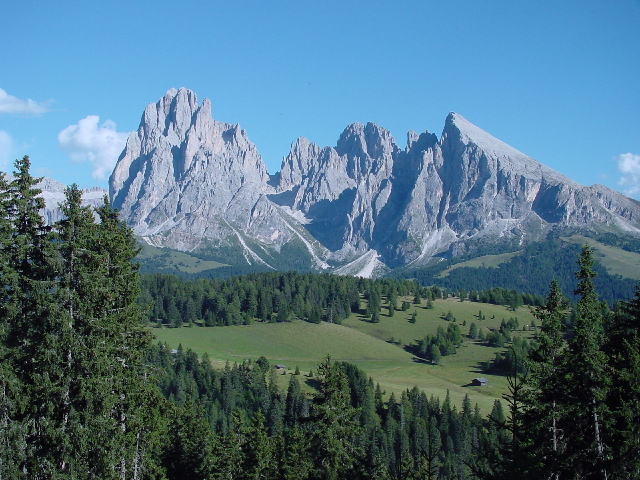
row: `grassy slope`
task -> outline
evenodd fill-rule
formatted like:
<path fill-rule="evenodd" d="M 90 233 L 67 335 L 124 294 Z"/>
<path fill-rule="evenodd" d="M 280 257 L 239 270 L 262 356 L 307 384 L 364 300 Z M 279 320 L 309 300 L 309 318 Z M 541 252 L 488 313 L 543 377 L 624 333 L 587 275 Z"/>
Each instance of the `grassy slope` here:
<path fill-rule="evenodd" d="M 207 352 L 214 363 L 220 365 L 227 361 L 239 361 L 264 355 L 273 363 L 282 363 L 292 370 L 297 366 L 304 372 L 314 368 L 328 353 L 336 360 L 344 360 L 356 364 L 369 374 L 389 393 L 398 393 L 415 385 L 431 394 L 443 398 L 449 389 L 453 401 L 459 404 L 466 393 L 485 411 L 489 410 L 494 400 L 500 397 L 506 387 L 505 377 L 482 374 L 478 368 L 480 362 L 490 360 L 499 349 L 486 347 L 467 340 L 456 355 L 443 357 L 442 365 L 434 366 L 416 359 L 401 346 L 386 342 L 391 335 L 409 345 L 414 339 L 436 331 L 438 325 L 448 325 L 438 316 L 450 310 L 457 318 L 459 326 L 466 319 L 468 325 L 460 328 L 465 335 L 472 320 L 485 328 L 499 325 L 501 319 L 516 315 L 522 324 L 530 322 L 531 316 L 526 308 L 512 313 L 503 307 L 448 299 L 435 302 L 434 309 L 417 308 L 417 323 L 408 323 L 409 312 L 397 312 L 392 319 L 383 313 L 379 324 L 371 324 L 354 314 L 341 325 L 323 323 L 318 325 L 299 321 L 281 324 L 255 324 L 247 326 L 213 327 L 209 328 L 152 329 L 158 339 L 174 347 L 180 344 L 199 353 Z M 481 374 L 489 378 L 489 387 L 466 387 L 471 379 Z M 481 308 L 487 319 L 480 323 L 472 317 Z M 495 313 L 496 319 L 490 319 Z"/>
<path fill-rule="evenodd" d="M 155 247 L 145 244 L 136 258 L 143 266 L 147 265 L 152 266 L 157 270 L 171 272 L 180 272 L 190 274 L 196 274 L 205 271 L 225 266 L 225 264 L 210 260 L 204 260 L 180 251 Z"/>
<path fill-rule="evenodd" d="M 520 253 L 520 251 L 506 253 L 493 255 L 484 255 L 453 265 L 440 273 L 437 277 L 446 277 L 450 272 L 459 268 L 466 267 L 478 268 L 479 267 L 485 267 L 489 268 L 497 266 L 507 262 Z"/>
<path fill-rule="evenodd" d="M 580 245 L 587 243 L 593 247 L 600 263 L 605 267 L 608 273 L 613 274 L 621 275 L 622 277 L 640 280 L 640 254 L 628 251 L 612 246 L 604 244 L 593 239 L 578 235 L 574 235 L 569 237 L 563 237 L 563 240 Z"/>

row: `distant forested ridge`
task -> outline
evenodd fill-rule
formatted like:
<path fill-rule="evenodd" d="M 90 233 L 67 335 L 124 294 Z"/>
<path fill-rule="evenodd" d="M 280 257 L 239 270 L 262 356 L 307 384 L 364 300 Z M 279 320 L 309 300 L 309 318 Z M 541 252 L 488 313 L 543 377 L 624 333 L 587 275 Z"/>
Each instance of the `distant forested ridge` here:
<path fill-rule="evenodd" d="M 522 252 L 505 262 L 495 267 L 461 267 L 449 270 L 445 276 L 440 274 L 450 266 L 447 261 L 431 267 L 398 270 L 391 273 L 394 278 L 410 278 L 423 285 L 439 285 L 450 290 L 464 289 L 469 290 L 485 290 L 498 287 L 539 295 L 544 295 L 548 286 L 548 279 L 553 278 L 558 280 L 562 289 L 573 299 L 573 273 L 575 269 L 575 258 L 580 254 L 580 246 L 572 243 L 568 243 L 556 238 L 543 242 L 537 242 L 525 246 Z M 609 274 L 600 263 L 596 263 L 593 270 L 597 273 L 594 283 L 601 299 L 611 304 L 621 299 L 628 299 L 633 296 L 635 281 L 618 275 Z M 596 238 L 609 242 L 617 242 L 619 247 L 631 251 L 638 248 L 639 241 L 631 239 L 621 239 L 617 236 L 604 234 Z"/>

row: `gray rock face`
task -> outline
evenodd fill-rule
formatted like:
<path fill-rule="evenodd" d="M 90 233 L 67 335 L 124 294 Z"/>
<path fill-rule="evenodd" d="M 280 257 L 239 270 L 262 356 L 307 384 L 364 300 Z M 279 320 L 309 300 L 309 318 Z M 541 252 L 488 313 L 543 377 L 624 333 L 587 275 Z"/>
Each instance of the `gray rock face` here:
<path fill-rule="evenodd" d="M 265 195 L 273 190 L 268 184 L 269 176 L 260 155 L 244 130 L 238 126 L 214 120 L 211 113 L 211 103 L 205 99 L 200 106 L 194 93 L 185 89 L 170 89 L 158 103 L 148 105 L 144 112 L 138 130 L 131 134 L 110 178 L 110 194 L 114 205 L 136 233 L 152 245 L 165 246 L 189 252 L 205 245 L 216 248 L 229 247 L 238 248 L 248 263 L 270 266 L 263 253 L 255 250 L 256 245 L 278 251 L 284 244 L 307 233 L 278 206 L 268 200 Z"/>
<path fill-rule="evenodd" d="M 186 250 L 198 249 L 203 240 L 214 247 L 239 247 L 248 263 L 269 263 L 268 259 L 290 242 L 298 242 L 308 253 L 313 268 L 328 268 L 327 262 L 365 271 L 428 262 L 436 253 L 464 251 L 469 242 L 517 239 L 521 242 L 542 238 L 553 228 L 610 228 L 640 234 L 640 203 L 602 186 L 583 187 L 511 147 L 454 113 L 447 117 L 442 135 L 409 132 L 404 149 L 397 146 L 389 131 L 374 124 L 351 124 L 340 136 L 335 147 L 322 147 L 300 137 L 283 160 L 280 172 L 270 178 L 255 146 L 239 126 L 212 120 L 209 100 L 198 105 L 195 95 L 187 89 L 171 90 L 158 102 L 146 108 L 138 130 L 130 136 L 110 179 L 111 200 L 137 234 L 152 244 Z"/>
<path fill-rule="evenodd" d="M 62 219 L 63 215 L 60 206 L 64 202 L 65 198 L 64 191 L 67 186 L 53 179 L 44 177 L 35 187 L 42 191 L 41 195 L 45 202 L 45 208 L 40 212 L 44 219 L 46 224 L 50 225 Z M 86 206 L 97 207 L 103 204 L 104 197 L 109 194 L 107 191 L 99 187 L 94 187 L 82 190 L 82 205 Z M 11 180 L 11 175 L 7 175 L 7 179 Z"/>
<path fill-rule="evenodd" d="M 427 131 L 420 135 L 409 131 L 406 148 L 399 149 L 387 131 L 371 124 L 366 126 L 352 125 L 341 136 L 336 148 L 321 148 L 300 139 L 284 161 L 277 189 L 291 208 L 301 210 L 311 221 L 306 228 L 332 250 L 334 258 L 347 258 L 374 250 L 380 254 L 385 264 L 392 266 L 424 263 L 437 253 L 449 250 L 454 254 L 464 250 L 464 244 L 472 240 L 517 239 L 522 242 L 541 238 L 555 227 L 597 228 L 610 227 L 640 234 L 640 204 L 602 186 L 583 187 L 502 142 L 453 112 L 448 116 L 440 139 Z"/>

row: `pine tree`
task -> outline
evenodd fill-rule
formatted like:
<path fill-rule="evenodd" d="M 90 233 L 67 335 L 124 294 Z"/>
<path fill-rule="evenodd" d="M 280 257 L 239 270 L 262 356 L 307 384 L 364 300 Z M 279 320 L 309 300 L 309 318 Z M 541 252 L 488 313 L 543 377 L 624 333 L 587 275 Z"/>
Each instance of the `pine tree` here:
<path fill-rule="evenodd" d="M 623 303 L 613 317 L 606 344 L 606 351 L 610 359 L 609 366 L 613 386 L 609 392 L 607 403 L 612 415 L 611 434 L 609 443 L 612 448 L 612 458 L 611 467 L 618 478 L 640 478 L 640 287 L 636 287 L 634 299 Z"/>
<path fill-rule="evenodd" d="M 308 447 L 309 440 L 303 429 L 300 425 L 295 425 L 287 431 L 285 439 L 285 447 L 283 451 L 283 457 L 280 462 L 281 466 L 281 473 L 283 480 L 307 480 L 311 476 L 313 469 L 313 465 Z"/>
<path fill-rule="evenodd" d="M 172 409 L 170 429 L 170 434 L 163 457 L 163 463 L 166 468 L 166 473 L 170 479 L 180 479 L 207 480 L 211 477 L 213 468 L 212 461 L 211 431 L 202 413 L 197 411 L 193 404 L 189 402 L 183 406 L 177 406 Z"/>
<path fill-rule="evenodd" d="M 119 432 L 117 439 L 119 446 L 118 470 L 121 476 L 130 475 L 134 478 L 139 478 L 146 467 L 146 462 L 152 460 L 145 449 L 152 446 L 153 430 L 144 420 L 148 415 L 148 400 L 154 397 L 145 364 L 146 349 L 150 343 L 150 336 L 145 326 L 145 315 L 137 301 L 140 292 L 138 266 L 133 260 L 140 250 L 131 231 L 118 217 L 117 213 L 105 197 L 104 204 L 96 210 L 101 222 L 97 225 L 97 243 L 96 248 L 100 255 L 102 264 L 102 296 L 96 314 L 107 333 L 114 339 L 106 353 L 105 367 L 111 372 L 110 379 L 116 387 L 112 392 L 116 402 L 114 410 Z"/>
<path fill-rule="evenodd" d="M 277 469 L 276 458 L 276 446 L 273 438 L 269 437 L 265 424 L 265 418 L 262 412 L 258 411 L 255 415 L 245 434 L 247 441 L 244 447 L 244 463 L 243 468 L 244 474 L 244 478 L 255 480 L 268 479 L 275 478 Z"/>
<path fill-rule="evenodd" d="M 294 426 L 303 415 L 305 407 L 305 399 L 296 376 L 291 376 L 288 387 L 285 402 L 284 421 L 289 426 Z"/>
<path fill-rule="evenodd" d="M 61 391 L 61 411 L 62 419 L 61 432 L 63 436 L 60 470 L 78 476 L 82 471 L 107 478 L 111 471 L 111 464 L 105 457 L 112 451 L 109 439 L 113 422 L 109 422 L 109 401 L 103 396 L 111 387 L 102 381 L 106 372 L 102 370 L 100 349 L 105 345 L 95 314 L 94 307 L 100 300 L 100 279 L 98 255 L 92 247 L 95 233 L 93 214 L 89 208 L 81 206 L 82 193 L 75 184 L 65 190 L 66 199 L 61 207 L 64 218 L 55 225 L 56 243 L 59 254 L 59 275 L 55 299 L 58 310 L 55 315 L 60 319 L 60 332 L 62 347 L 62 362 L 58 384 Z M 93 442 L 87 442 L 86 438 L 91 438 Z"/>
<path fill-rule="evenodd" d="M 538 456 L 545 459 L 543 467 L 545 471 L 539 474 L 553 478 L 558 478 L 558 465 L 563 447 L 558 424 L 562 399 L 560 395 L 563 388 L 563 381 L 561 373 L 562 361 L 562 356 L 565 351 L 566 345 L 564 338 L 563 323 L 566 316 L 567 302 L 562 293 L 558 281 L 554 279 L 550 285 L 548 294 L 544 306 L 536 309 L 533 315 L 541 321 L 541 328 L 537 338 L 537 346 L 530 354 L 529 396 L 527 400 L 531 408 L 528 414 L 529 429 L 535 440 Z"/>
<path fill-rule="evenodd" d="M 439 365 L 441 361 L 441 357 L 440 348 L 434 343 L 433 343 L 429 346 L 429 350 L 428 355 L 434 365 Z"/>
<path fill-rule="evenodd" d="M 478 329 L 476 324 L 474 323 L 476 322 L 472 322 L 469 329 L 469 337 L 472 339 L 477 339 L 478 337 Z"/>
<path fill-rule="evenodd" d="M 21 478 L 20 466 L 24 460 L 24 451 L 26 447 L 24 443 L 25 432 L 23 424 L 19 422 L 21 397 L 20 385 L 14 371 L 10 349 L 6 346 L 8 330 L 16 313 L 12 305 L 12 299 L 8 294 L 7 287 L 10 283 L 10 279 L 15 281 L 15 273 L 12 268 L 8 250 L 11 240 L 10 197 L 8 184 L 5 178 L 4 173 L 0 172 L 0 278 L 2 282 L 0 290 L 0 480 Z"/>
<path fill-rule="evenodd" d="M 424 451 L 422 457 L 424 465 L 420 472 L 426 480 L 436 480 L 440 462 L 441 449 L 442 443 L 440 433 L 438 430 L 435 418 L 430 415 L 427 426 Z"/>
<path fill-rule="evenodd" d="M 217 480 L 233 480 L 242 478 L 244 459 L 243 450 L 245 447 L 247 440 L 245 435 L 246 431 L 242 417 L 239 411 L 234 411 L 231 417 L 230 427 L 225 434 L 217 438 L 213 448 L 213 453 L 214 464 L 213 469 L 214 473 L 213 478 Z"/>
<path fill-rule="evenodd" d="M 603 327 L 602 308 L 598 300 L 592 280 L 595 275 L 593 268 L 594 263 L 592 251 L 589 246 L 584 246 L 578 261 L 579 269 L 576 275 L 578 283 L 575 293 L 579 298 L 576 307 L 576 315 L 573 338 L 569 339 L 567 353 L 564 359 L 564 371 L 563 428 L 566 439 L 566 449 L 563 455 L 566 470 L 584 476 L 596 475 L 606 480 L 607 472 L 604 463 L 606 454 L 604 444 L 603 420 L 605 413 L 605 399 L 609 382 L 606 370 L 607 358 L 602 350 L 603 338 Z"/>
<path fill-rule="evenodd" d="M 26 156 L 15 162 L 14 178 L 9 187 L 7 208 L 11 231 L 10 240 L 5 249 L 6 271 L 9 275 L 3 279 L 3 309 L 6 314 L 6 342 L 10 368 L 13 370 L 23 404 L 17 421 L 29 427 L 25 437 L 24 463 L 19 467 L 29 479 L 57 474 L 64 459 L 63 452 L 68 444 L 67 439 L 62 433 L 61 391 L 59 379 L 63 376 L 63 343 L 61 339 L 62 326 L 52 298 L 53 281 L 55 277 L 54 251 L 49 232 L 39 212 L 44 206 L 44 201 L 40 196 L 41 191 L 35 187 L 40 179 L 30 176 L 30 159 Z"/>
<path fill-rule="evenodd" d="M 350 393 L 345 372 L 328 358 L 318 368 L 318 374 L 320 382 L 317 393 L 314 398 L 312 413 L 313 417 L 311 446 L 314 456 L 316 468 L 320 477 L 327 480 L 336 480 L 340 478 L 346 478 L 356 462 L 358 462 L 362 454 L 357 448 L 356 438 L 360 437 L 361 431 L 357 419 L 357 413 L 350 403 Z"/>
<path fill-rule="evenodd" d="M 418 305 L 422 304 L 421 303 L 421 297 L 419 291 L 416 291 L 415 296 L 414 294 L 413 304 Z"/>

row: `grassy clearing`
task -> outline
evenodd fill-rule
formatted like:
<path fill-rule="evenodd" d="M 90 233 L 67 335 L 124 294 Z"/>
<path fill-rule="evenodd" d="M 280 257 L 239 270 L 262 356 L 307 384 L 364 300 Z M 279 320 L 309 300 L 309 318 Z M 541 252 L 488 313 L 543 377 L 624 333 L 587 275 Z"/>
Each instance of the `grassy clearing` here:
<path fill-rule="evenodd" d="M 152 329 L 157 339 L 174 347 L 180 344 L 201 354 L 206 352 L 217 367 L 228 361 L 237 362 L 250 358 L 267 357 L 272 364 L 286 364 L 289 374 L 298 366 L 303 374 L 308 374 L 328 353 L 336 360 L 343 360 L 356 364 L 371 376 L 389 395 L 392 391 L 397 395 L 406 389 L 416 386 L 431 395 L 443 398 L 449 390 L 453 402 L 460 403 L 467 392 L 485 413 L 489 411 L 493 403 L 506 389 L 505 377 L 483 374 L 479 368 L 481 362 L 490 360 L 499 349 L 487 347 L 467 340 L 456 355 L 443 357 L 441 365 L 431 365 L 411 355 L 403 347 L 415 339 L 437 330 L 438 325 L 446 326 L 448 322 L 439 318 L 450 310 L 456 317 L 464 335 L 467 331 L 472 320 L 485 329 L 498 326 L 501 319 L 517 315 L 521 324 L 529 323 L 532 317 L 528 309 L 521 308 L 516 312 L 510 312 L 505 307 L 446 299 L 434 302 L 434 309 L 417 308 L 417 320 L 415 324 L 408 323 L 408 318 L 414 307 L 407 312 L 396 312 L 392 319 L 383 313 L 378 324 L 372 324 L 354 314 L 341 325 L 324 323 L 315 324 L 299 321 L 286 323 L 204 328 L 200 327 L 172 329 Z M 468 385 L 471 379 L 480 375 L 487 377 L 490 384 L 486 387 L 472 387 Z M 481 309 L 487 320 L 479 321 L 473 317 Z M 279 384 L 286 385 L 290 375 L 283 375 L 278 377 Z M 402 340 L 402 344 L 392 344 L 387 341 L 391 336 Z M 467 319 L 466 327 L 460 324 Z"/>
<path fill-rule="evenodd" d="M 467 301 L 461 302 L 455 298 L 448 299 L 434 301 L 432 310 L 424 308 L 424 302 L 419 306 L 413 305 L 406 311 L 396 311 L 393 317 L 388 316 L 386 307 L 383 306 L 379 323 L 371 323 L 363 315 L 353 314 L 342 324 L 385 341 L 387 341 L 392 337 L 401 344 L 406 345 L 413 343 L 415 339 L 421 338 L 428 334 L 435 334 L 439 325 L 446 329 L 448 322 L 441 318 L 450 311 L 455 317 L 463 335 L 468 334 L 471 322 L 475 322 L 480 329 L 498 328 L 502 319 L 507 320 L 511 317 L 517 317 L 521 325 L 530 324 L 533 317 L 528 307 L 521 307 L 513 313 L 503 306 L 479 303 Z M 409 323 L 409 318 L 414 310 L 416 314 L 416 324 Z M 479 310 L 484 316 L 486 320 L 478 320 Z M 404 300 L 412 301 L 410 298 L 399 299 L 399 304 Z M 466 320 L 466 325 L 462 325 Z"/>
<path fill-rule="evenodd" d="M 196 274 L 204 271 L 222 267 L 228 265 L 211 260 L 203 260 L 183 252 L 169 249 L 159 248 L 148 245 L 143 245 L 142 249 L 136 259 L 144 264 L 146 263 L 161 267 L 164 270 L 177 271 L 189 274 Z"/>
<path fill-rule="evenodd" d="M 451 266 L 436 276 L 441 278 L 448 276 L 450 272 L 459 268 L 467 267 L 476 268 L 486 267 L 489 268 L 494 268 L 509 261 L 522 252 L 518 251 L 501 254 L 480 256 Z"/>
<path fill-rule="evenodd" d="M 593 239 L 578 235 L 574 235 L 569 237 L 562 237 L 564 241 L 580 245 L 588 244 L 592 246 L 595 252 L 597 260 L 603 265 L 609 274 L 616 274 L 626 278 L 640 280 L 640 254 L 628 251 L 601 243 Z"/>

